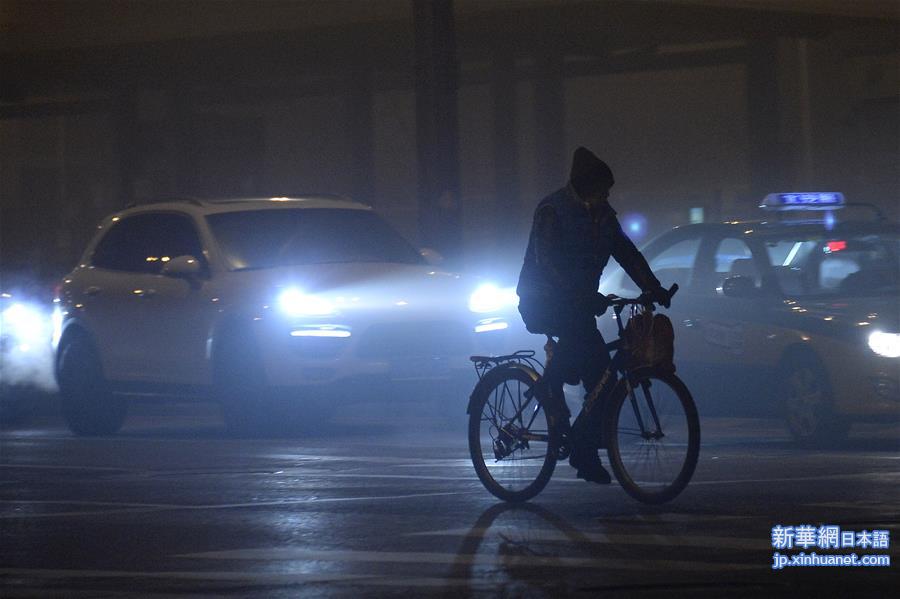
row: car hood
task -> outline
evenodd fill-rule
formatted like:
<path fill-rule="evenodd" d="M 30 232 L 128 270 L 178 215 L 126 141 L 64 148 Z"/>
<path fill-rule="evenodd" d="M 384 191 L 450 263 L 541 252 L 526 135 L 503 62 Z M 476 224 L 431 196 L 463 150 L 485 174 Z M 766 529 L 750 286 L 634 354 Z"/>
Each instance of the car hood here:
<path fill-rule="evenodd" d="M 469 296 L 480 281 L 425 265 L 385 263 L 328 263 L 324 264 L 290 266 L 261 270 L 231 272 L 229 276 L 245 294 L 264 304 L 276 301 L 281 292 L 294 288 L 305 294 L 315 295 L 330 300 L 340 311 L 403 309 L 408 311 L 465 310 Z"/>

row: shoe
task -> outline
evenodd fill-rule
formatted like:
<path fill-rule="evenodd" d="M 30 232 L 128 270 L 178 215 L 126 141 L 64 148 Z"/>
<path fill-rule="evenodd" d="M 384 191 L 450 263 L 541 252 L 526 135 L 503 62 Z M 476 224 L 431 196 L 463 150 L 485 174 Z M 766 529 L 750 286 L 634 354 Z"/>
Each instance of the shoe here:
<path fill-rule="evenodd" d="M 588 482 L 604 485 L 611 484 L 611 476 L 607 470 L 602 465 L 599 461 L 594 465 L 586 468 L 578 469 L 576 472 L 577 477 Z"/>
<path fill-rule="evenodd" d="M 604 468 L 596 450 L 580 451 L 576 449 L 570 457 L 570 463 L 576 470 L 577 477 L 586 481 L 598 484 L 611 484 L 611 477 L 608 471 Z"/>

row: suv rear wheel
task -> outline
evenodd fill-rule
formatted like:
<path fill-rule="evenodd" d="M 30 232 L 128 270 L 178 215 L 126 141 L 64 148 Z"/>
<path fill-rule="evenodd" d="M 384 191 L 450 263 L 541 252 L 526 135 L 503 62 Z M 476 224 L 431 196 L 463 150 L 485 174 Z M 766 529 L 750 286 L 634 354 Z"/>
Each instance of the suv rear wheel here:
<path fill-rule="evenodd" d="M 123 398 L 115 396 L 111 391 L 103 375 L 99 354 L 93 344 L 85 336 L 77 336 L 64 345 L 59 358 L 58 373 L 62 411 L 64 419 L 72 432 L 81 436 L 96 436 L 115 434 L 124 423 L 127 411 L 127 403 Z"/>

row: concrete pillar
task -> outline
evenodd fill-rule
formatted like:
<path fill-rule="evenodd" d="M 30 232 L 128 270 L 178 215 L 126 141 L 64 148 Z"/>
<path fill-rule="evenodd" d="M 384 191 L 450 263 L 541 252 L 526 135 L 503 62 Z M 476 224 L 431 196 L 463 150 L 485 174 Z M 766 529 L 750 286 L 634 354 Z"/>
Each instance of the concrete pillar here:
<path fill-rule="evenodd" d="M 452 0 L 413 0 L 416 71 L 415 75 L 417 147 L 417 164 L 419 207 L 419 226 L 421 243 L 436 249 L 452 261 L 460 256 L 462 242 L 458 147 L 458 114 L 457 104 L 458 70 Z"/>
<path fill-rule="evenodd" d="M 548 50 L 536 57 L 535 101 L 535 135 L 538 157 L 536 179 L 538 188 L 550 191 L 563 185 L 567 177 L 567 158 L 569 153 L 565 146 L 565 118 L 563 57 L 560 53 Z"/>
<path fill-rule="evenodd" d="M 495 197 L 494 226 L 498 246 L 504 247 L 518 231 L 522 215 L 522 208 L 520 200 L 517 114 L 515 60 L 511 53 L 499 53 L 494 57 L 491 86 L 493 119 L 493 145 Z"/>
<path fill-rule="evenodd" d="M 749 143 L 750 180 L 751 202 L 760 201 L 767 193 L 788 190 L 791 186 L 792 157 L 789 145 L 784 142 L 779 134 L 783 98 L 779 94 L 777 41 L 774 37 L 750 41 L 748 45 L 747 78 L 747 99 Z"/>
<path fill-rule="evenodd" d="M 351 194 L 354 199 L 374 205 L 374 131 L 372 73 L 370 69 L 364 69 L 353 73 L 347 80 L 347 121 L 348 141 L 350 150 L 349 161 L 351 169 Z"/>
<path fill-rule="evenodd" d="M 116 114 L 116 131 L 119 179 L 119 205 L 124 207 L 134 202 L 135 196 L 135 180 L 139 169 L 137 101 L 137 91 L 130 87 L 124 87 L 118 91 Z"/>

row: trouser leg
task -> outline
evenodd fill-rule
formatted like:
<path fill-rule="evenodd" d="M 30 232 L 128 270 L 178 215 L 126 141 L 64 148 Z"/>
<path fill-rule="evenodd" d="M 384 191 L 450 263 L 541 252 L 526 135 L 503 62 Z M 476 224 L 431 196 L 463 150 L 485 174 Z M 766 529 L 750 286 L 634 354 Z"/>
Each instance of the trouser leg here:
<path fill-rule="evenodd" d="M 549 415 L 558 423 L 569 423 L 570 414 L 565 399 L 563 387 L 565 379 L 565 370 L 560 361 L 559 353 L 557 349 L 548 364 L 544 374 L 538 384 L 537 390 L 548 403 L 546 408 Z"/>
<path fill-rule="evenodd" d="M 605 341 L 594 325 L 585 331 L 578 339 L 579 353 L 582 357 L 581 366 L 581 376 L 585 392 L 589 395 L 600 380 L 610 361 L 610 357 L 605 345 Z M 595 449 L 601 446 L 601 417 L 604 397 L 598 397 L 596 401 L 590 406 L 590 410 L 582 409 L 572 426 L 573 436 L 578 442 L 590 449 Z M 607 384 L 614 382 L 610 380 Z"/>

